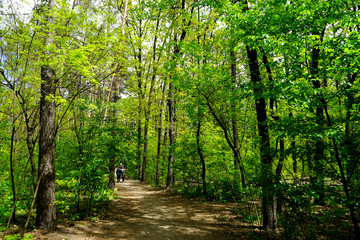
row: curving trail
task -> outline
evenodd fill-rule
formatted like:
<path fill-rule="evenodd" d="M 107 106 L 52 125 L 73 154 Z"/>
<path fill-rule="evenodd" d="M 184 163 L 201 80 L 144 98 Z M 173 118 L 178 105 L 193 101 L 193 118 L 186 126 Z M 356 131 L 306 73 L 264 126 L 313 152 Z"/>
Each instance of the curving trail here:
<path fill-rule="evenodd" d="M 34 239 L 48 239 L 55 240 L 60 239 L 79 240 L 112 239 L 116 240 L 121 239 L 135 240 L 142 239 L 150 240 L 169 239 L 175 240 L 182 239 L 190 240 L 235 239 L 234 234 L 234 229 L 218 221 L 216 217 L 218 213 L 224 210 L 224 205 L 201 203 L 195 200 L 190 200 L 186 199 L 181 196 L 143 184 L 137 181 L 128 180 L 123 183 L 116 183 L 116 189 L 119 195 L 119 199 L 114 200 L 111 204 L 111 208 L 106 217 L 95 222 L 78 222 L 73 226 L 59 226 L 58 231 L 53 233 L 43 234 L 36 234 Z M 236 236 L 239 238 L 245 237 Z"/>

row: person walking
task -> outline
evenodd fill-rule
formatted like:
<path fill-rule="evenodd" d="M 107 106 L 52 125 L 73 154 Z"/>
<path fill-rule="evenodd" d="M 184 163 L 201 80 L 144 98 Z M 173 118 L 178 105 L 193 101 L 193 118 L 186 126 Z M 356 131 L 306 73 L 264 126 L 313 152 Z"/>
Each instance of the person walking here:
<path fill-rule="evenodd" d="M 121 165 L 117 168 L 116 173 L 117 179 L 117 183 L 119 183 L 122 175 L 122 165 Z"/>
<path fill-rule="evenodd" d="M 125 176 L 125 169 L 123 163 L 122 164 L 121 162 L 119 167 L 121 168 L 121 176 L 120 176 L 122 180 L 122 182 L 124 182 Z M 120 182 L 120 179 L 119 180 Z"/>

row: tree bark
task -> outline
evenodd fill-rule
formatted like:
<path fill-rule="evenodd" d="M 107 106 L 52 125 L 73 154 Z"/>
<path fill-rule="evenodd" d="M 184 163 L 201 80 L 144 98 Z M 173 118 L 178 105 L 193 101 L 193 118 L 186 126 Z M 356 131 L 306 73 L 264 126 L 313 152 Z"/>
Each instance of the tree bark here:
<path fill-rule="evenodd" d="M 324 193 L 325 189 L 324 176 L 324 165 L 323 161 L 325 157 L 324 156 L 324 151 L 325 147 L 322 138 L 316 138 L 314 142 L 315 148 L 314 157 L 313 155 L 314 162 L 314 166 L 312 175 L 310 179 L 311 183 L 314 187 L 318 194 L 319 198 L 315 199 L 315 203 L 320 205 L 324 205 L 324 197 L 325 197 Z M 311 60 L 310 65 L 310 72 L 312 80 L 313 86 L 316 89 L 321 89 L 321 84 L 319 79 L 318 81 L 319 73 L 319 66 L 320 50 L 318 46 L 314 46 L 312 50 Z M 322 127 L 324 123 L 324 106 L 322 105 L 321 96 L 317 96 L 318 105 L 315 112 L 316 118 L 316 123 L 318 131 L 322 131 Z"/>
<path fill-rule="evenodd" d="M 119 101 L 120 97 L 120 92 L 121 80 L 123 77 L 123 68 L 124 66 L 122 60 L 124 54 L 124 50 L 123 52 L 122 48 L 118 54 L 118 61 L 117 65 L 116 74 L 114 77 L 111 88 L 112 100 L 113 103 L 117 103 Z M 110 157 L 108 165 L 108 176 L 109 180 L 108 185 L 109 189 L 113 189 L 115 186 L 115 177 L 114 170 L 116 166 L 116 161 L 115 163 L 116 158 L 114 154 L 113 156 Z M 122 18 L 121 33 L 120 45 L 124 45 L 125 30 L 127 15 L 128 4 L 128 0 L 125 0 L 124 6 L 124 10 Z M 113 124 L 113 125 L 114 130 L 117 124 L 117 112 L 115 108 L 114 108 L 112 112 L 112 120 L 111 124 Z M 117 131 L 113 130 L 112 135 L 113 139 L 115 140 L 117 135 Z M 114 145 L 116 141 L 113 141 L 112 151 L 116 152 L 115 151 L 116 147 Z"/>
<path fill-rule="evenodd" d="M 146 182 L 146 173 L 147 161 L 147 157 L 148 139 L 148 133 L 149 117 L 147 113 L 145 113 L 145 117 L 144 134 L 144 150 L 143 154 L 142 171 L 141 180 L 142 182 Z"/>
<path fill-rule="evenodd" d="M 353 160 L 352 168 L 349 172 L 346 178 L 346 171 L 340 155 L 339 147 L 336 139 L 333 137 L 330 138 L 334 148 L 335 156 L 336 161 L 339 168 L 340 173 L 340 177 L 343 189 L 344 190 L 347 202 L 346 204 L 349 210 L 351 220 L 353 224 L 354 229 L 355 239 L 360 239 L 360 229 L 358 224 L 358 220 L 356 212 L 356 206 L 351 195 L 351 187 L 349 183 L 352 173 L 358 166 L 359 162 Z M 348 123 L 349 117 L 348 113 L 349 113 L 352 107 L 354 98 L 353 94 L 348 92 L 347 95 L 348 100 L 347 107 L 346 124 Z M 322 99 L 322 105 L 323 105 L 326 118 L 328 126 L 331 128 L 333 127 L 332 121 L 328 112 L 328 109 L 326 104 L 325 99 Z M 340 145 L 351 150 L 347 152 L 352 152 L 350 147 L 348 146 L 352 144 L 349 140 L 349 129 L 345 127 L 345 134 L 347 138 L 343 144 Z M 351 84 L 354 82 L 357 74 L 356 74 L 351 78 L 349 78 Z M 350 153 L 350 158 L 353 158 L 352 154 L 355 153 Z"/>
<path fill-rule="evenodd" d="M 176 115 L 175 98 L 174 100 L 175 94 L 175 89 L 172 82 L 174 78 L 171 76 L 169 80 L 168 97 L 169 121 L 170 124 L 169 129 L 169 149 L 170 147 L 168 162 L 168 169 L 166 189 L 169 189 L 174 183 L 174 172 L 173 165 L 175 160 L 174 155 L 174 147 L 176 140 Z M 186 26 L 189 27 L 191 24 L 191 20 L 186 24 L 185 23 L 186 18 L 183 17 L 183 22 L 184 26 L 181 33 L 180 38 L 178 43 L 175 35 L 175 42 L 177 42 L 175 46 L 172 61 L 176 61 L 179 56 L 181 52 L 179 47 L 180 43 L 184 41 L 186 36 L 187 32 Z M 185 12 L 185 0 L 182 0 L 181 5 L 181 10 Z M 194 6 L 192 5 L 190 17 L 194 10 Z M 177 67 L 175 65 L 174 69 Z M 184 12 L 183 15 L 184 16 Z"/>
<path fill-rule="evenodd" d="M 16 204 L 16 193 L 15 188 L 14 171 L 13 155 L 14 149 L 14 141 L 16 129 L 14 124 L 16 124 L 13 122 L 11 138 L 10 155 L 10 174 L 12 186 L 13 197 L 13 201 L 14 207 L 16 207 L 15 202 Z M 15 208 L 12 212 L 12 214 L 11 218 L 13 222 L 16 222 L 16 217 L 15 213 L 16 211 Z"/>
<path fill-rule="evenodd" d="M 55 70 L 47 63 L 41 67 L 41 78 L 42 82 L 41 87 L 40 114 L 39 150 L 38 171 L 38 179 L 40 180 L 36 204 L 37 214 L 35 223 L 38 228 L 44 230 L 54 230 L 56 227 L 56 217 L 55 194 L 55 167 L 56 129 L 55 125 L 56 117 L 56 107 L 55 102 L 49 98 L 56 95 L 56 87 L 57 83 Z M 54 40 L 54 32 L 47 32 L 44 45 L 46 46 L 52 44 Z M 48 6 L 50 14 L 55 6 L 56 2 L 55 0 L 50 0 Z M 50 25 L 54 20 L 53 16 L 49 15 L 47 21 Z M 46 55 L 50 55 L 50 53 L 45 53 Z"/>
<path fill-rule="evenodd" d="M 196 140 L 197 144 L 197 150 L 199 155 L 202 168 L 201 179 L 202 177 L 203 187 L 203 193 L 206 197 L 207 195 L 207 191 L 206 174 L 206 170 L 205 159 L 203 155 L 202 150 L 200 143 L 201 127 L 201 121 L 199 118 L 197 126 Z"/>
<path fill-rule="evenodd" d="M 174 183 L 174 172 L 173 165 L 175 160 L 174 155 L 174 145 L 176 141 L 176 113 L 175 108 L 174 93 L 174 89 L 173 85 L 170 80 L 169 86 L 168 99 L 168 104 L 169 124 L 168 134 L 169 136 L 169 145 L 170 151 L 169 149 L 168 164 L 168 171 L 167 178 L 166 189 L 169 189 Z"/>
<path fill-rule="evenodd" d="M 269 134 L 267 120 L 266 105 L 261 84 L 261 79 L 258 61 L 257 58 L 257 49 L 250 49 L 249 45 L 246 47 L 247 56 L 249 60 L 250 76 L 253 87 L 255 102 L 256 113 L 258 125 L 258 132 L 260 139 L 260 156 L 262 165 L 261 168 L 261 176 L 262 196 L 263 225 L 264 229 L 275 229 L 277 220 L 275 206 L 274 185 L 273 181 L 272 162 L 272 156 L 271 152 Z"/>
<path fill-rule="evenodd" d="M 156 178 L 156 185 L 159 185 L 160 171 L 160 165 L 161 149 L 161 145 L 162 127 L 162 109 L 165 97 L 165 91 L 166 85 L 164 82 L 162 89 L 162 97 L 159 106 L 160 107 L 159 119 L 157 130 L 158 135 L 157 150 L 157 159 Z M 166 130 L 165 132 L 164 139 L 166 138 Z"/>
<path fill-rule="evenodd" d="M 56 83 L 55 70 L 48 66 L 43 66 L 41 69 L 41 78 L 43 82 L 41 85 L 40 118 L 39 152 L 38 177 L 42 176 L 39 187 L 36 204 L 37 208 L 36 226 L 41 229 L 46 230 L 54 230 L 56 226 L 55 199 L 55 125 L 56 109 L 55 102 L 47 98 L 51 95 L 55 97 L 56 89 Z"/>
<path fill-rule="evenodd" d="M 240 146 L 239 137 L 236 114 L 236 107 L 234 99 L 236 99 L 236 96 L 232 96 L 230 107 L 231 107 L 231 121 L 232 125 L 233 145 L 234 163 L 235 169 L 241 170 L 240 171 L 240 173 L 242 188 L 245 188 L 245 171 L 242 165 L 241 166 L 240 151 Z M 236 66 L 236 56 L 235 52 L 232 47 L 230 54 L 231 71 L 232 81 L 232 87 L 233 92 L 236 92 L 236 73 L 237 75 Z"/>

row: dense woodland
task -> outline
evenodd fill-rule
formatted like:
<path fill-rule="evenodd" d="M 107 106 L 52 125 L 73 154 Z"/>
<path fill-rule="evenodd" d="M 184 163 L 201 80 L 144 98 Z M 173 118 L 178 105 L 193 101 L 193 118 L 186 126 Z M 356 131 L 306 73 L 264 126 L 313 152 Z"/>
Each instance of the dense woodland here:
<path fill-rule="evenodd" d="M 360 81 L 360 4 L 355 0 L 128 0 L 61 0 L 15 1 L 5 0 L 0 2 L 0 204 L 0 231 L 6 232 L 15 223 L 22 228 L 55 229 L 57 222 L 89 218 L 113 198 L 114 170 L 121 161 L 127 169 L 127 177 L 208 200 L 226 202 L 239 202 L 238 214 L 243 220 L 272 232 L 276 230 L 284 239 L 351 238 L 360 239 Z"/>

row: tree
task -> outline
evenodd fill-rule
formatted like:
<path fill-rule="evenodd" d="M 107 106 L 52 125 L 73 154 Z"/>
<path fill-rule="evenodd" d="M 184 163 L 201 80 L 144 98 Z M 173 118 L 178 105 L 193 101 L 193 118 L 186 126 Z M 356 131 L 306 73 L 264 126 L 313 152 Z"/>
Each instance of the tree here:
<path fill-rule="evenodd" d="M 56 133 L 55 129 L 56 125 L 56 106 L 55 101 L 50 98 L 56 96 L 57 79 L 55 70 L 51 65 L 51 59 L 44 59 L 44 64 L 41 68 L 41 77 L 42 81 L 41 88 L 40 115 L 39 146 L 38 176 L 40 183 L 36 202 L 37 206 L 37 211 L 36 224 L 40 229 L 49 230 L 54 230 L 56 227 L 56 221 L 55 188 L 55 143 Z M 48 50 L 54 43 L 55 34 L 51 29 L 51 25 L 55 22 L 55 17 L 53 12 L 56 5 L 56 0 L 49 0 L 46 10 L 50 12 L 46 16 L 46 22 L 45 29 L 46 29 L 44 46 Z M 44 53 L 44 56 L 52 54 L 48 51 Z"/>

